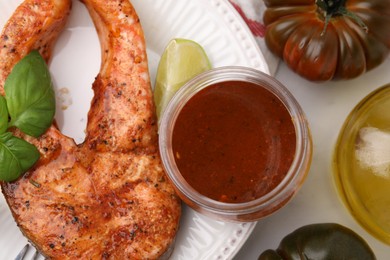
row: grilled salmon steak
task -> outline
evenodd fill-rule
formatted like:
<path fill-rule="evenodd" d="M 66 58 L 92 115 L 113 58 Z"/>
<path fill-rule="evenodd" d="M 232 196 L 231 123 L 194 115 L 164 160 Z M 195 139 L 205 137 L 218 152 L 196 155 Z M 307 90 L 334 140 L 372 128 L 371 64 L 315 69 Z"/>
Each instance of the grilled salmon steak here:
<path fill-rule="evenodd" d="M 165 257 L 170 254 L 179 223 L 181 209 L 179 200 L 164 173 L 158 149 L 156 118 L 151 89 L 143 30 L 135 10 L 128 0 L 83 0 L 97 29 L 102 49 L 101 69 L 93 85 L 94 95 L 89 113 L 85 141 L 78 145 L 70 138 L 65 136 L 53 125 L 40 138 L 32 138 L 17 131 L 13 132 L 37 146 L 41 154 L 39 161 L 25 174 L 14 182 L 1 184 L 3 194 L 20 229 L 42 254 L 51 259 L 153 259 Z M 71 0 L 26 0 L 15 12 L 6 25 L 0 38 L 0 86 L 2 95 L 5 79 L 17 61 L 33 49 L 38 49 L 47 61 L 50 56 L 50 49 L 64 25 L 71 6 Z"/>

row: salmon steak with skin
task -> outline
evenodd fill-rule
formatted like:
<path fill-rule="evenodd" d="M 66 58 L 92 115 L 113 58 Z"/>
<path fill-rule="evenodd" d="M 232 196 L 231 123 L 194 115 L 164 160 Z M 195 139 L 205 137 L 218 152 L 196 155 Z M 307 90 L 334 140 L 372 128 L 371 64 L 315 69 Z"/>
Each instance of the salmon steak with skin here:
<path fill-rule="evenodd" d="M 13 132 L 36 146 L 42 155 L 37 163 L 15 182 L 1 182 L 2 191 L 17 223 L 23 233 L 44 256 L 50 259 L 153 259 L 169 257 L 179 225 L 181 211 L 180 202 L 164 172 L 159 154 L 156 118 L 149 76 L 144 35 L 139 19 L 131 3 L 125 0 L 83 0 L 96 27 L 102 49 L 102 61 L 100 71 L 93 85 L 94 95 L 88 117 L 85 141 L 78 145 L 70 138 L 63 135 L 54 124 L 39 138 L 33 138 L 15 130 Z M 49 60 L 51 47 L 64 26 L 71 7 L 71 0 L 26 0 L 17 9 L 4 28 L 0 40 L 0 86 L 2 95 L 5 79 L 15 64 L 33 49 L 38 49 L 45 59 Z"/>

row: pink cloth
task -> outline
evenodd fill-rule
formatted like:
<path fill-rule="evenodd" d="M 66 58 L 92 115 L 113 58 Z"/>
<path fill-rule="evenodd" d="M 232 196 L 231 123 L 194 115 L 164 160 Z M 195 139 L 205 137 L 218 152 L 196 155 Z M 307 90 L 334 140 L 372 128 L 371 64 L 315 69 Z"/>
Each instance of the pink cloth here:
<path fill-rule="evenodd" d="M 263 14 L 266 8 L 263 0 L 229 0 L 229 1 L 241 16 L 248 26 L 256 40 L 265 58 L 270 70 L 271 75 L 275 74 L 279 61 L 279 59 L 269 51 L 264 41 L 265 29 L 263 22 Z"/>

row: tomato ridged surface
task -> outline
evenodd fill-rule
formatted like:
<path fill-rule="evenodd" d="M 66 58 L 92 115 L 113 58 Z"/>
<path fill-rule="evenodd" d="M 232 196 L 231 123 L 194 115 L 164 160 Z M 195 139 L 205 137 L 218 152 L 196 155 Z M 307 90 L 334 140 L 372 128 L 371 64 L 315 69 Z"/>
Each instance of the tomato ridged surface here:
<path fill-rule="evenodd" d="M 278 56 L 294 71 L 306 79 L 313 81 L 321 81 L 347 79 L 355 78 L 382 63 L 389 53 L 390 45 L 390 31 L 387 27 L 390 23 L 390 0 L 354 0 L 338 1 L 343 2 L 339 10 L 332 15 L 319 7 L 316 0 L 291 0 L 287 1 L 275 0 L 264 0 L 267 8 L 263 18 L 267 28 L 265 40 L 269 49 Z M 352 15 L 342 15 L 345 11 Z M 330 18 L 326 22 L 326 13 Z"/>

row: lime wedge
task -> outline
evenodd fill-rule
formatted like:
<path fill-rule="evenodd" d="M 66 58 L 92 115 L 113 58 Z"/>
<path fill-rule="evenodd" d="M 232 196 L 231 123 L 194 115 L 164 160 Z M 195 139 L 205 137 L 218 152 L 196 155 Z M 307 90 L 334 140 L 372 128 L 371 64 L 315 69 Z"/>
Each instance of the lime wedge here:
<path fill-rule="evenodd" d="M 162 114 L 162 113 L 177 90 L 193 77 L 207 70 L 211 69 L 211 64 L 203 48 L 197 43 L 191 40 L 183 39 L 173 39 L 168 44 L 163 53 L 158 66 L 154 91 L 154 99 L 156 106 L 158 120 Z"/>

